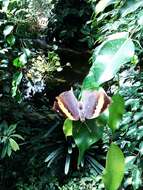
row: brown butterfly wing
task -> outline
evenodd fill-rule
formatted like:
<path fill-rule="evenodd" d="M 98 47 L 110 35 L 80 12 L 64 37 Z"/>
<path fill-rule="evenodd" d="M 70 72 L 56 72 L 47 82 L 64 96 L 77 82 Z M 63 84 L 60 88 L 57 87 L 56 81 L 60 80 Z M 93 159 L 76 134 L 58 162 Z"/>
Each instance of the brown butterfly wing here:
<path fill-rule="evenodd" d="M 56 98 L 57 101 L 54 102 L 54 106 L 53 108 L 58 112 L 62 113 L 67 117 L 72 120 L 79 120 L 78 101 L 75 96 L 73 92 L 73 90 L 69 90 L 71 91 L 66 91 L 62 93 L 57 97 Z"/>
<path fill-rule="evenodd" d="M 106 94 L 104 90 L 102 89 L 103 90 L 95 91 L 97 90 L 92 91 L 88 90 L 84 90 L 82 94 L 82 100 L 81 100 L 83 104 L 83 108 L 84 114 L 86 119 L 92 119 L 98 117 L 101 113 L 105 111 L 109 105 L 111 101 L 110 97 Z"/>

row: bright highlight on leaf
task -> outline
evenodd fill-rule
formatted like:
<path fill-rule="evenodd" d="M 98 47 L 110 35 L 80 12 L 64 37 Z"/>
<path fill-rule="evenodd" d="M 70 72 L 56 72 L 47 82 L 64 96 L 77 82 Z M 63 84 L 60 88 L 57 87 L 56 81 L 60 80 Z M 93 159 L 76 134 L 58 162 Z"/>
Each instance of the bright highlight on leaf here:
<path fill-rule="evenodd" d="M 103 173 L 103 176 L 102 176 L 105 187 L 106 190 L 117 190 L 119 187 L 122 181 L 124 175 L 125 165 L 125 161 L 124 156 L 121 150 L 116 144 L 112 143 L 107 154 L 106 165 L 106 167 Z"/>
<path fill-rule="evenodd" d="M 91 68 L 90 69 L 89 73 L 83 82 L 83 88 L 90 88 L 90 85 L 93 86 L 93 83 L 97 85 L 94 86 L 100 85 L 105 82 L 110 80 L 114 77 L 124 63 L 130 62 L 134 54 L 134 45 L 131 39 L 126 32 L 120 32 L 122 33 L 117 33 L 108 37 L 108 39 L 95 49 L 93 56 L 93 64 Z"/>

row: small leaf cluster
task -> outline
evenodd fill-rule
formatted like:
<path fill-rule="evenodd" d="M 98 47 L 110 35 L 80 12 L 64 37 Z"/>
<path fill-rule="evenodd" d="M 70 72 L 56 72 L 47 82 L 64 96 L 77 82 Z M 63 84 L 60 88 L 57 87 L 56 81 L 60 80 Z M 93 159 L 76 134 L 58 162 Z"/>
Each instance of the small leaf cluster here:
<path fill-rule="evenodd" d="M 0 125 L 0 145 L 2 149 L 1 154 L 1 158 L 4 158 L 7 154 L 10 157 L 12 153 L 12 151 L 16 151 L 19 150 L 19 146 L 15 140 L 15 139 L 19 139 L 24 140 L 22 136 L 16 133 L 16 130 L 17 124 L 11 124 L 9 127 L 6 121 L 3 121 Z"/>

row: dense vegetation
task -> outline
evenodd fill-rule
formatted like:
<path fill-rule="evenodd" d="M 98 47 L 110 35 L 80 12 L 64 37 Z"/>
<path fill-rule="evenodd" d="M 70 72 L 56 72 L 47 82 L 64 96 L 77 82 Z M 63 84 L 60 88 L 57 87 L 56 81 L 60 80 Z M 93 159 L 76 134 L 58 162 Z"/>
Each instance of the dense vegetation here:
<path fill-rule="evenodd" d="M 1 9 L 0 14 L 0 190 L 84 190 L 105 189 L 109 190 L 124 189 L 131 189 L 135 190 L 143 188 L 142 179 L 143 159 L 142 161 L 143 149 L 143 63 L 143 45 L 142 41 L 143 21 L 143 0 L 82 0 L 0 0 L 0 5 Z M 82 95 L 86 90 L 98 92 L 103 88 L 108 95 L 112 99 L 109 108 L 95 118 L 84 121 L 73 121 L 60 115 L 53 110 L 53 106 L 56 96 L 63 92 L 71 89 L 72 86 L 76 98 L 82 97 Z M 100 112 L 103 107 L 100 108 L 101 100 L 99 103 Z"/>

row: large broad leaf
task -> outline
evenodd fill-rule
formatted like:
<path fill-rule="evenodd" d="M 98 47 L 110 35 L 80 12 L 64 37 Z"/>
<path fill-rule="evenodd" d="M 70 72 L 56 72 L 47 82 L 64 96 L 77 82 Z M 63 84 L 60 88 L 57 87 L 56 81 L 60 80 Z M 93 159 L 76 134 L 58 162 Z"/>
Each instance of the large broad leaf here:
<path fill-rule="evenodd" d="M 124 156 L 121 150 L 116 144 L 112 143 L 107 154 L 106 165 L 106 167 L 103 174 L 103 180 L 106 190 L 117 190 L 119 187 L 123 178 L 124 174 L 125 165 L 125 161 Z"/>
<path fill-rule="evenodd" d="M 125 105 L 123 97 L 118 94 L 114 95 L 112 98 L 112 102 L 109 108 L 109 122 L 108 124 L 110 128 L 111 128 L 113 132 L 120 127 L 119 126 L 119 125 L 123 115 L 125 109 Z"/>
<path fill-rule="evenodd" d="M 72 121 L 71 120 L 67 118 L 64 122 L 63 129 L 64 133 L 66 137 L 68 136 L 72 136 Z"/>
<path fill-rule="evenodd" d="M 73 135 L 75 142 L 79 149 L 78 165 L 80 164 L 83 158 L 83 156 L 85 152 L 90 146 L 96 142 L 102 137 L 103 131 L 103 127 L 97 123 L 95 119 L 91 120 L 88 120 L 84 122 L 83 123 L 79 121 L 73 122 Z"/>
<path fill-rule="evenodd" d="M 134 54 L 134 45 L 131 39 L 129 38 L 128 33 L 124 32 L 120 32 L 122 33 L 117 33 L 108 37 L 108 39 L 95 49 L 93 56 L 93 64 L 91 68 L 90 69 L 89 73 L 85 79 L 84 80 L 83 84 L 83 88 L 90 88 L 90 84 L 92 86 L 94 85 L 92 84 L 93 82 L 95 87 L 96 86 L 100 85 L 105 82 L 113 78 L 117 72 L 118 72 L 122 65 L 130 61 Z"/>

